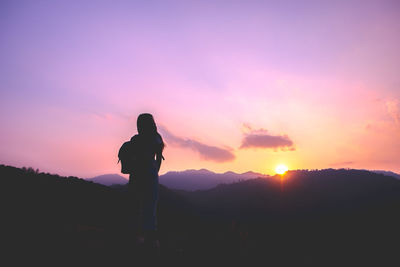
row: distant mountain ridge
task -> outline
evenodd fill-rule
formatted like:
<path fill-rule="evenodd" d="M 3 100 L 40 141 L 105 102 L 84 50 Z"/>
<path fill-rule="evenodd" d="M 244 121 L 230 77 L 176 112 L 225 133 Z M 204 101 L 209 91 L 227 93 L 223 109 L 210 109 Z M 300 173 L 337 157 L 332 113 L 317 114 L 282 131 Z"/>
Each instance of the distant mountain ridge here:
<path fill-rule="evenodd" d="M 180 171 L 170 171 L 165 174 L 160 176 L 160 183 L 172 189 L 187 190 L 191 191 L 196 190 L 206 190 L 215 187 L 220 184 L 228 184 L 238 182 L 244 180 L 252 179 L 261 177 L 264 178 L 270 176 L 254 172 L 237 173 L 229 171 L 222 173 L 215 173 L 206 169 L 195 170 L 191 169 L 190 170 Z"/>
<path fill-rule="evenodd" d="M 120 184 L 122 185 L 127 183 L 128 181 L 127 179 L 120 175 L 116 174 L 104 174 L 106 175 L 102 175 L 96 176 L 92 178 L 85 178 L 85 180 L 90 181 L 108 186 L 114 185 L 116 184 Z"/>
<path fill-rule="evenodd" d="M 222 173 L 216 173 L 206 169 L 201 169 L 197 170 L 193 169 L 181 171 L 170 171 L 160 176 L 160 183 L 172 189 L 185 190 L 203 190 L 210 189 L 220 184 L 224 184 L 238 182 L 242 180 L 246 180 L 261 177 L 270 177 L 266 175 L 250 171 L 242 173 L 237 173 L 230 171 Z M 125 185 L 128 181 L 126 178 L 118 174 L 107 174 L 85 179 L 85 180 L 109 186 L 114 185 Z"/>
<path fill-rule="evenodd" d="M 261 177 L 262 178 L 271 177 L 268 175 L 250 171 L 242 173 L 236 173 L 232 171 L 228 171 L 223 173 L 216 173 L 203 168 L 204 169 L 190 169 L 182 171 L 170 171 L 160 176 L 160 183 L 171 189 L 194 191 L 192 190 L 205 190 L 213 188 L 221 184 L 228 184 Z M 90 178 L 86 178 L 85 180 L 109 186 L 114 185 L 125 185 L 129 180 L 118 174 L 106 174 Z M 389 171 L 377 170 L 365 170 L 367 171 L 394 177 L 400 180 L 400 174 Z"/>
<path fill-rule="evenodd" d="M 372 170 L 372 172 L 385 175 L 386 176 L 390 176 L 394 177 L 398 179 L 400 179 L 400 174 L 390 171 L 378 170 Z"/>

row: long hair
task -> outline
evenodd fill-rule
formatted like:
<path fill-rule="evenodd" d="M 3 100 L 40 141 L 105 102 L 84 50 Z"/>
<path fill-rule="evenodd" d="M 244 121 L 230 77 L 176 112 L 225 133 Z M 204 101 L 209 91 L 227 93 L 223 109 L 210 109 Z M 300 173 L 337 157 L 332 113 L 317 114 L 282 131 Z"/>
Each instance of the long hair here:
<path fill-rule="evenodd" d="M 138 116 L 137 121 L 137 128 L 139 135 L 149 138 L 159 138 L 161 143 L 160 142 L 160 147 L 161 153 L 163 150 L 165 145 L 160 134 L 157 131 L 157 127 L 153 117 L 150 113 L 143 113 Z"/>

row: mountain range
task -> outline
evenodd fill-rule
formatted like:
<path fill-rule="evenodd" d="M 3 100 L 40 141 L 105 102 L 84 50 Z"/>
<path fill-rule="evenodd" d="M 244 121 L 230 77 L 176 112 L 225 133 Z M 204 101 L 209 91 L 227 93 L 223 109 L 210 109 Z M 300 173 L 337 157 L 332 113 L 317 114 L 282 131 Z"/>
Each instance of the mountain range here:
<path fill-rule="evenodd" d="M 197 190 L 205 190 L 213 188 L 220 184 L 229 184 L 247 180 L 257 178 L 266 178 L 272 176 L 250 171 L 242 173 L 237 173 L 230 171 L 222 173 L 217 173 L 204 169 L 194 170 L 196 169 L 188 169 L 190 170 L 178 171 L 170 171 L 160 176 L 160 183 L 171 189 L 192 191 Z M 90 178 L 85 178 L 85 180 L 90 181 L 108 186 L 115 185 L 124 185 L 129 181 L 124 177 L 118 174 L 106 174 Z M 400 174 L 395 173 L 395 172 L 379 170 L 372 170 L 371 172 L 400 179 Z"/>
<path fill-rule="evenodd" d="M 204 169 L 195 170 L 194 168 L 189 170 L 179 171 L 170 171 L 160 176 L 160 184 L 164 185 L 172 189 L 193 191 L 194 190 L 205 190 L 210 189 L 220 184 L 228 184 L 250 179 L 261 177 L 264 178 L 270 176 L 250 171 L 242 173 L 237 173 L 230 171 L 223 173 L 217 173 Z M 126 178 L 118 174 L 107 174 L 85 179 L 85 180 L 109 186 L 114 185 L 123 185 L 128 182 Z"/>

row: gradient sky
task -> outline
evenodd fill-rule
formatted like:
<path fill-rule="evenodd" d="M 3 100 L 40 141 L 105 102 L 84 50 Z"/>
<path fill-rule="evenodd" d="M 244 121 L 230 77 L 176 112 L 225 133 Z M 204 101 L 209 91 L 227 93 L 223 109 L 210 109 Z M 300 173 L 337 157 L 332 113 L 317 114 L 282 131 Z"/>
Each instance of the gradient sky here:
<path fill-rule="evenodd" d="M 161 171 L 207 168 L 217 172 L 231 171 L 242 172 L 250 170 L 273 175 L 276 164 L 282 163 L 293 169 L 350 168 L 381 169 L 400 172 L 400 1 L 189 1 L 4 1 L 0 3 L 0 163 L 19 167 L 30 166 L 47 172 L 85 177 L 108 173 L 120 173 L 117 157 L 119 146 L 136 132 L 136 117 L 143 112 L 152 112 L 166 142 L 165 159 Z"/>

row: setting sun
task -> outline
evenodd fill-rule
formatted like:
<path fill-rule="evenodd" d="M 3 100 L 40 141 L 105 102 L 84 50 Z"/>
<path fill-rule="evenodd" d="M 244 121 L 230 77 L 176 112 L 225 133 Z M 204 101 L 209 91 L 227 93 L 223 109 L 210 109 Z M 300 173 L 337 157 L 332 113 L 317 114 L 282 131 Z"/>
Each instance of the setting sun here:
<path fill-rule="evenodd" d="M 287 170 L 288 172 L 288 168 L 287 166 L 283 164 L 278 164 L 280 165 L 277 165 L 275 170 L 277 174 L 283 175 L 281 174 L 284 174 Z"/>

